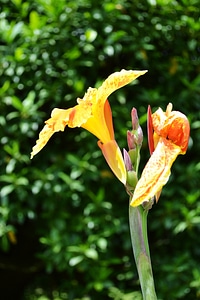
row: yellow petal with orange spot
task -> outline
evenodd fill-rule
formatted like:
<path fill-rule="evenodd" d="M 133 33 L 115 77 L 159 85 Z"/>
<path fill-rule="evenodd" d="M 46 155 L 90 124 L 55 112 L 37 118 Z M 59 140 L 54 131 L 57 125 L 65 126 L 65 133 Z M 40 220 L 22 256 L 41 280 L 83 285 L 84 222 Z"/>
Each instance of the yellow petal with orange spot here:
<path fill-rule="evenodd" d="M 31 154 L 31 158 L 39 152 L 47 143 L 51 137 L 54 133 L 60 131 L 64 131 L 66 125 L 67 125 L 70 113 L 71 113 L 72 109 L 69 109 L 67 110 L 55 108 L 52 112 L 51 114 L 51 118 L 49 120 L 45 121 L 46 125 L 43 128 L 39 135 L 39 139 L 36 141 L 36 145 L 33 148 Z"/>
<path fill-rule="evenodd" d="M 82 127 L 89 131 L 97 137 L 102 143 L 106 143 L 109 141 L 114 139 L 114 133 L 112 119 L 112 114 L 107 98 L 111 93 L 123 86 L 129 83 L 141 75 L 142 75 L 148 71 L 133 71 L 121 70 L 120 72 L 116 72 L 110 75 L 103 83 L 98 89 L 94 88 L 89 88 L 82 99 L 79 98 L 77 99 L 78 105 L 68 109 L 60 109 L 56 108 L 52 111 L 51 118 L 45 122 L 46 124 L 40 133 L 39 138 L 36 142 L 36 144 L 33 148 L 31 154 L 31 159 L 36 154 L 43 148 L 54 133 L 60 131 L 64 131 L 65 126 L 69 125 L 68 126 L 72 128 L 77 127 Z"/>
<path fill-rule="evenodd" d="M 130 70 L 126 70 L 122 69 L 120 72 L 116 72 L 110 75 L 103 83 L 98 89 L 98 99 L 103 98 L 103 99 L 107 99 L 109 95 L 118 89 L 128 84 L 140 76 L 146 73 L 147 71 L 148 70 L 138 71 Z"/>
<path fill-rule="evenodd" d="M 177 146 L 170 141 L 161 137 L 156 148 L 145 167 L 142 173 L 141 177 L 136 186 L 130 205 L 133 206 L 137 206 L 141 204 L 145 201 L 149 201 L 153 197 L 159 192 L 169 179 L 171 167 L 176 158 L 181 152 L 181 147 Z"/>

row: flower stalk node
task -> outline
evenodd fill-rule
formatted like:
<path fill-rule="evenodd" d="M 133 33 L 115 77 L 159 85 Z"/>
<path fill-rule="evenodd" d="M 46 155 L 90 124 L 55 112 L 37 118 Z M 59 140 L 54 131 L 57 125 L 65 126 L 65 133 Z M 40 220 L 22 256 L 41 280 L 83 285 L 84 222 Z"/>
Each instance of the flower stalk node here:
<path fill-rule="evenodd" d="M 152 207 L 155 201 L 156 201 L 156 197 L 155 196 L 153 197 L 148 201 L 144 201 L 142 204 L 142 206 L 145 211 L 149 211 Z"/>

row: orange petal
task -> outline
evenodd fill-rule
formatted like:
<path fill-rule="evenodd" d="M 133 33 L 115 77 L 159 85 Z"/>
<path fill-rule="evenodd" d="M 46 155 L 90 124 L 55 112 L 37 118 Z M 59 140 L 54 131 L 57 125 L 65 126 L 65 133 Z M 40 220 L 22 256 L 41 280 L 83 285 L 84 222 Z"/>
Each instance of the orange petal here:
<path fill-rule="evenodd" d="M 106 124 L 109 132 L 110 138 L 112 140 L 114 140 L 114 133 L 113 124 L 112 117 L 112 113 L 109 102 L 108 103 L 108 99 L 105 103 L 104 108 L 104 115 Z"/>
<path fill-rule="evenodd" d="M 167 138 L 173 142 L 175 144 L 181 148 L 181 154 L 185 154 L 186 151 L 188 147 L 188 144 L 190 132 L 190 127 L 189 122 L 186 116 L 183 114 L 177 111 L 172 111 L 169 118 L 167 120 L 165 126 L 166 127 L 168 131 L 167 134 Z"/>
<path fill-rule="evenodd" d="M 178 111 L 171 111 L 172 107 L 173 106 L 169 104 L 167 108 L 166 113 L 162 111 L 161 107 L 152 115 L 153 125 L 154 130 L 157 135 L 170 140 L 175 144 L 181 148 L 181 154 L 184 154 L 186 152 L 188 145 L 190 131 L 190 127 L 189 122 L 186 116 L 180 112 Z"/>
<path fill-rule="evenodd" d="M 132 206 L 137 206 L 141 204 L 145 201 L 149 201 L 153 197 L 159 192 L 169 179 L 171 166 L 176 158 L 180 153 L 181 149 L 170 141 L 162 138 L 161 137 L 156 148 L 145 167 L 142 173 L 141 177 L 136 186 L 133 197 L 130 204 Z"/>
<path fill-rule="evenodd" d="M 117 178 L 124 184 L 126 183 L 126 172 L 125 165 L 123 159 L 122 154 L 115 140 L 112 140 L 105 144 L 103 144 L 99 141 L 98 140 L 98 145 L 102 151 L 103 154 L 109 166 Z"/>
<path fill-rule="evenodd" d="M 151 155 L 153 153 L 154 149 L 153 131 L 153 125 L 152 118 L 152 114 L 150 105 L 148 106 L 147 119 L 147 127 L 148 139 L 148 143 L 150 154 Z"/>

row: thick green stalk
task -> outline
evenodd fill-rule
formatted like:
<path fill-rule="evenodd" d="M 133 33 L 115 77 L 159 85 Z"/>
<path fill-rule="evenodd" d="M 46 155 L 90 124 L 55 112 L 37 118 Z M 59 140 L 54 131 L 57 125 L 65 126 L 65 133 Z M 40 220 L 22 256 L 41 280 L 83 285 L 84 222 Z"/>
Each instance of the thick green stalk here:
<path fill-rule="evenodd" d="M 143 207 L 131 207 L 129 204 L 129 217 L 130 227 L 131 239 L 133 250 L 135 260 L 139 276 L 140 283 L 143 297 L 144 300 L 157 300 L 156 292 L 155 291 L 153 275 L 152 271 L 150 255 L 148 243 L 147 230 L 147 215 L 148 211 L 144 210 Z"/>

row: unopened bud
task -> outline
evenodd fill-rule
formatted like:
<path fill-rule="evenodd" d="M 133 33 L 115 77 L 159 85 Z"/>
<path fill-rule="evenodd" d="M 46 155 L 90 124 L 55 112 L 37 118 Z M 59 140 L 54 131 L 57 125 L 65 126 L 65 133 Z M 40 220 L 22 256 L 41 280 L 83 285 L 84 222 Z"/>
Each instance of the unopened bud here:
<path fill-rule="evenodd" d="M 130 131 L 127 131 L 127 141 L 129 150 L 135 149 L 137 146 L 141 147 L 143 139 L 143 134 L 141 126 L 140 127 L 138 118 L 137 111 L 134 107 L 131 112 L 132 124 L 132 128 L 134 128 Z"/>
<path fill-rule="evenodd" d="M 126 149 L 123 149 L 123 151 L 124 161 L 127 172 L 133 170 L 131 159 L 128 152 L 127 153 Z"/>
<path fill-rule="evenodd" d="M 129 150 L 137 148 L 136 147 L 136 145 L 135 136 L 133 132 L 128 130 L 127 133 L 127 142 Z"/>
<path fill-rule="evenodd" d="M 131 112 L 132 124 L 132 126 L 133 130 L 137 130 L 139 126 L 139 124 L 137 112 L 136 108 L 133 108 Z"/>
<path fill-rule="evenodd" d="M 140 124 L 137 130 L 137 145 L 141 146 L 143 141 L 143 132 L 141 127 Z"/>

